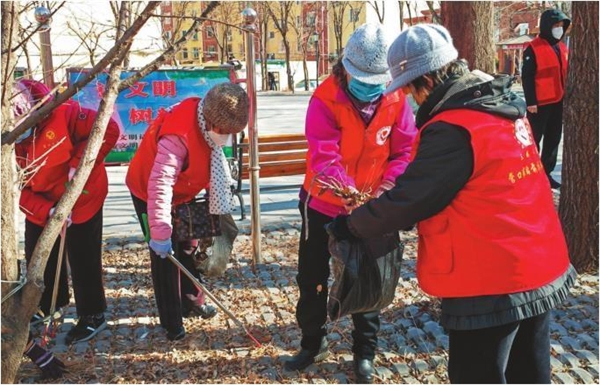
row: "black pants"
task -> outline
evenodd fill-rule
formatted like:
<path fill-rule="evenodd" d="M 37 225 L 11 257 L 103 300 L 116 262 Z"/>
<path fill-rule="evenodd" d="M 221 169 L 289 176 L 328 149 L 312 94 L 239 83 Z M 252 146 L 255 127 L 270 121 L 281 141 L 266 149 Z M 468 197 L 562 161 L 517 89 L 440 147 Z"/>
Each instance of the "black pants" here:
<path fill-rule="evenodd" d="M 551 379 L 549 321 L 550 323 L 550 311 L 541 315 L 505 325 L 489 328 L 465 331 L 449 330 L 449 378 L 452 383 L 542 383 L 549 384 Z"/>
<path fill-rule="evenodd" d="M 334 219 L 309 208 L 307 209 L 309 238 L 305 241 L 306 223 L 303 215 L 303 219 L 299 249 L 298 273 L 296 279 L 299 287 L 300 295 L 296 311 L 296 317 L 303 334 L 301 344 L 302 348 L 314 350 L 319 348 L 321 337 L 326 335 L 327 308 L 328 288 L 327 284 L 330 273 L 329 261 L 331 256 L 328 250 L 328 235 L 324 227 L 328 223 Z M 355 329 L 352 334 L 354 340 L 353 353 L 360 357 L 369 359 L 373 359 L 377 345 L 377 334 L 380 326 L 379 311 L 372 312 L 353 314 L 352 316 Z M 301 213 L 305 210 L 301 201 L 299 208 Z"/>
<path fill-rule="evenodd" d="M 536 114 L 528 113 L 527 116 L 531 125 L 537 147 L 539 152 L 540 146 L 540 142 L 542 142 L 541 160 L 547 176 L 553 171 L 556 165 L 559 145 L 562 133 L 563 117 L 563 100 L 558 103 L 541 106 L 538 106 L 538 111 Z"/>
<path fill-rule="evenodd" d="M 150 248 L 151 271 L 155 296 L 161 325 L 166 329 L 174 332 L 180 329 L 183 325 L 182 316 L 182 308 L 181 299 L 187 294 L 198 295 L 198 290 L 189 278 L 179 271 L 178 267 L 169 260 L 160 257 Z M 175 256 L 190 272 L 195 273 L 196 269 L 193 263 L 193 259 L 189 256 L 183 253 L 183 245 L 173 237 L 172 242 Z M 147 203 L 140 199 L 132 195 L 133 203 L 141 226 L 145 236 L 146 230 L 143 223 L 142 214 L 147 214 Z"/>
<path fill-rule="evenodd" d="M 107 309 L 102 276 L 102 237 L 103 217 L 102 208 L 97 212 L 89 221 L 79 224 L 72 224 L 67 229 L 65 247 L 71 272 L 76 307 L 78 316 L 84 316 L 102 313 Z M 45 314 L 49 314 L 58 260 L 60 239 L 59 235 L 50 254 L 44 274 L 44 283 L 45 287 L 40 302 L 40 308 Z M 36 244 L 44 228 L 26 220 L 25 227 L 25 255 L 28 262 L 30 261 Z M 63 257 L 59 281 L 56 308 L 63 307 L 69 303 L 67 258 Z"/>

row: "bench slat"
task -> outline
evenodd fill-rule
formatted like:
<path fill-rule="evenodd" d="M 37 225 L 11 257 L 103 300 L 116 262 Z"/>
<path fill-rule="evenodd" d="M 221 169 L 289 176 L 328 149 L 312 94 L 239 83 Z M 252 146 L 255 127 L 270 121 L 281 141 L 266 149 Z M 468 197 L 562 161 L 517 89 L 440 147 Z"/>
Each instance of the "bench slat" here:
<path fill-rule="evenodd" d="M 259 177 L 285 176 L 294 175 L 300 175 L 305 174 L 306 166 L 305 161 L 286 161 L 288 162 L 265 163 L 261 163 L 260 166 Z M 249 174 L 247 165 L 242 166 L 242 179 L 249 179 Z"/>
<path fill-rule="evenodd" d="M 286 142 L 284 141 L 306 141 L 306 136 L 303 134 L 271 134 L 269 135 L 259 135 L 258 140 L 259 143 Z M 248 136 L 245 136 L 242 143 L 239 145 L 247 145 L 249 142 Z"/>
<path fill-rule="evenodd" d="M 259 153 L 259 163 L 282 161 L 293 160 L 300 160 L 304 161 L 306 158 L 306 150 L 297 150 L 295 151 L 276 152 L 268 153 Z M 246 166 L 249 162 L 249 155 L 246 153 L 243 154 L 242 163 Z"/>
<path fill-rule="evenodd" d="M 259 143 L 259 154 L 269 152 L 276 152 L 290 150 L 307 150 L 307 141 L 287 141 L 289 142 L 271 143 Z M 248 144 L 240 144 L 240 147 L 242 147 L 244 153 L 248 152 Z"/>

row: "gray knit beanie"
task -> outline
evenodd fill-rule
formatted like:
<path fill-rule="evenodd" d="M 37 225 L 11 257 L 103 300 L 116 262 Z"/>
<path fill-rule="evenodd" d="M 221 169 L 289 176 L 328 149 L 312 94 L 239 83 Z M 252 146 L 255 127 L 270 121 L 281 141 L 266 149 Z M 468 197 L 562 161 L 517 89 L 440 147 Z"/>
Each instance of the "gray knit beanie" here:
<path fill-rule="evenodd" d="M 389 44 L 389 40 L 381 24 L 368 23 L 361 26 L 352 33 L 344 49 L 342 62 L 345 70 L 354 78 L 364 83 L 371 84 L 385 84 L 391 79 L 386 61 L 386 55 Z"/>
<path fill-rule="evenodd" d="M 426 74 L 437 70 L 457 59 L 458 53 L 452 42 L 452 38 L 445 27 L 434 24 L 418 24 L 403 31 L 395 40 L 388 51 L 387 60 L 393 80 L 384 93 L 389 94 Z"/>

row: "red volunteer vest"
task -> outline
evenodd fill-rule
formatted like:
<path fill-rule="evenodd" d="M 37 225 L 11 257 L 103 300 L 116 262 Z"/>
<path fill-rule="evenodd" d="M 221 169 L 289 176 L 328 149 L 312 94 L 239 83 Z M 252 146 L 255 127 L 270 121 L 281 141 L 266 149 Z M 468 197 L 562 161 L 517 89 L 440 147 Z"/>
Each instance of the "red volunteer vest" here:
<path fill-rule="evenodd" d="M 56 108 L 52 113 L 35 131 L 35 136 L 15 145 L 18 165 L 23 168 L 28 167 L 33 163 L 37 165 L 44 164 L 28 181 L 25 186 L 35 193 L 42 195 L 48 201 L 57 202 L 65 192 L 70 167 L 69 162 L 72 158 L 75 150 L 71 138 L 69 126 L 74 131 L 78 122 L 79 106 L 68 102 Z M 85 185 L 84 190 L 76 202 L 71 213 L 72 222 L 77 224 L 86 222 L 101 209 L 108 192 L 108 181 L 104 165 L 101 163 L 94 166 Z M 41 222 L 38 216 L 23 210 L 28 220 L 40 226 L 44 226 L 46 222 Z"/>
<path fill-rule="evenodd" d="M 392 129 L 404 105 L 405 100 L 400 91 L 384 96 L 382 101 L 368 127 L 350 102 L 346 103 L 339 103 L 335 98 L 341 90 L 334 76 L 330 76 L 318 87 L 313 95 L 322 101 L 335 116 L 335 120 L 341 133 L 340 144 L 341 164 L 349 176 L 353 178 L 359 191 L 374 191 L 381 183 L 383 174 L 388 164 L 390 155 L 390 142 L 389 138 Z M 319 196 L 320 188 L 316 182 L 312 183 L 314 176 L 322 170 L 314 170 L 311 164 L 312 155 L 310 149 L 307 154 L 307 165 L 304 183 L 304 188 L 310 195 L 339 207 L 343 207 L 341 199 L 328 191 Z"/>
<path fill-rule="evenodd" d="M 535 54 L 537 69 L 535 77 L 535 86 L 538 105 L 545 105 L 559 102 L 564 96 L 568 62 L 568 50 L 563 42 L 558 42 L 561 58 L 560 63 L 555 51 L 549 43 L 544 38 L 536 37 L 530 44 Z"/>
<path fill-rule="evenodd" d="M 516 293 L 538 288 L 553 281 L 566 271 L 570 263 L 566 244 L 559 219 L 554 207 L 551 191 L 535 146 L 529 124 L 525 118 L 515 122 L 485 113 L 471 110 L 453 110 L 440 113 L 421 129 L 421 133 L 433 122 L 442 121 L 465 128 L 470 133 L 474 156 L 474 169 L 471 178 L 448 206 L 438 214 L 418 223 L 419 242 L 418 246 L 417 275 L 421 288 L 430 295 L 449 298 Z M 413 144 L 413 159 L 420 142 L 420 134 Z"/>
<path fill-rule="evenodd" d="M 188 98 L 177 105 L 169 112 L 161 113 L 152 123 L 147 130 L 130 164 L 126 178 L 126 183 L 133 195 L 147 202 L 148 198 L 147 188 L 149 179 L 157 152 L 157 144 L 160 138 L 165 135 L 177 135 L 185 142 L 188 152 L 188 163 L 178 176 L 176 183 L 173 189 L 173 204 L 177 205 L 191 200 L 203 189 L 208 187 L 210 175 L 210 148 L 202 136 L 197 120 L 197 108 L 201 98 Z"/>

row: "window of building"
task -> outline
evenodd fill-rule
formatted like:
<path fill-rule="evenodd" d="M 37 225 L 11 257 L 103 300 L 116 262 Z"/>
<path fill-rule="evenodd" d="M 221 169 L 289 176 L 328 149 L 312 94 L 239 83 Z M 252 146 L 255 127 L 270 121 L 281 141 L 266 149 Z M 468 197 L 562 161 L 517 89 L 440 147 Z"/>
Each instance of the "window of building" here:
<path fill-rule="evenodd" d="M 301 26 L 301 18 L 300 16 L 296 16 L 296 26 L 299 27 Z"/>
<path fill-rule="evenodd" d="M 199 33 L 195 32 L 192 38 L 194 41 L 198 41 L 199 37 L 198 38 L 198 34 Z"/>
<path fill-rule="evenodd" d="M 195 59 L 199 59 L 200 55 L 199 48 L 195 47 L 193 49 L 193 58 Z"/>
<path fill-rule="evenodd" d="M 269 39 L 274 39 L 275 37 L 275 33 L 274 31 L 270 31 L 269 34 Z"/>
<path fill-rule="evenodd" d="M 349 21 L 352 22 L 357 22 L 359 19 L 360 9 L 350 9 L 349 12 Z"/>
<path fill-rule="evenodd" d="M 164 34 L 164 38 L 167 40 L 171 40 L 172 35 L 171 32 L 172 31 L 165 31 Z"/>
<path fill-rule="evenodd" d="M 188 59 L 188 49 L 186 48 L 185 47 L 182 51 L 182 58 L 184 59 Z"/>
<path fill-rule="evenodd" d="M 228 30 L 226 36 L 227 41 L 230 42 L 233 40 L 232 31 L 230 30 Z"/>
<path fill-rule="evenodd" d="M 306 13 L 306 26 L 311 27 L 312 27 L 315 25 L 316 17 L 316 13 L 313 11 Z"/>
<path fill-rule="evenodd" d="M 207 26 L 206 30 L 207 36 L 207 37 L 211 38 L 209 37 L 214 37 L 214 31 L 213 26 Z"/>
<path fill-rule="evenodd" d="M 227 51 L 228 53 L 232 53 L 233 51 L 233 46 L 232 44 L 228 44 L 227 47 Z"/>
<path fill-rule="evenodd" d="M 207 48 L 207 52 L 211 53 L 215 53 L 216 51 L 216 47 L 213 45 L 208 45 Z"/>

